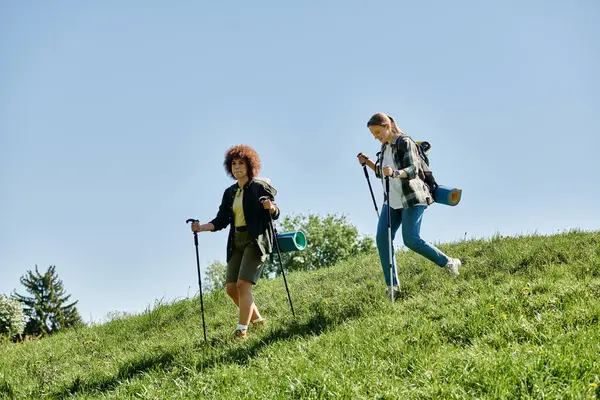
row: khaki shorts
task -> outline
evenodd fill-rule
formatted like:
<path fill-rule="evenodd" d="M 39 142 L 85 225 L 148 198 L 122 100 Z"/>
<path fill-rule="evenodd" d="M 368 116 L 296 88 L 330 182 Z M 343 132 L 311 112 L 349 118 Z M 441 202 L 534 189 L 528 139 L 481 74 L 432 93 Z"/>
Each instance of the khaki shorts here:
<path fill-rule="evenodd" d="M 227 265 L 226 274 L 226 283 L 234 283 L 241 279 L 249 281 L 255 284 L 260 277 L 262 263 L 266 260 L 266 256 L 261 257 L 259 249 L 250 238 L 250 235 L 248 231 L 240 232 L 235 231 L 234 234 L 234 248 L 230 259 Z"/>

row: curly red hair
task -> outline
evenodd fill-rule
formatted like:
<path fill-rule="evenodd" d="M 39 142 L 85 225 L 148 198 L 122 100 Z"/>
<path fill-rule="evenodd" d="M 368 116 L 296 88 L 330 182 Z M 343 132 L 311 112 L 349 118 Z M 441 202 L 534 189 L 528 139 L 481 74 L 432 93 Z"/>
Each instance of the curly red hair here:
<path fill-rule="evenodd" d="M 259 155 L 253 148 L 247 145 L 239 144 L 231 147 L 225 152 L 225 159 L 223 164 L 226 171 L 229 176 L 235 179 L 232 173 L 232 163 L 234 159 L 243 159 L 247 166 L 247 170 L 248 178 L 251 179 L 257 176 L 261 167 L 261 163 Z"/>

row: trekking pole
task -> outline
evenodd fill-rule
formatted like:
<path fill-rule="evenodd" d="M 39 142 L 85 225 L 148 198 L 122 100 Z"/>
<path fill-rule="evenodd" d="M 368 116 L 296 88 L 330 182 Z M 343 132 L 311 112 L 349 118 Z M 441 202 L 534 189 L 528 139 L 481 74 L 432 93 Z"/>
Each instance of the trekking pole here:
<path fill-rule="evenodd" d="M 389 257 L 390 279 L 391 288 L 390 291 L 391 301 L 393 305 L 394 302 L 394 293 L 393 276 L 392 272 L 393 272 L 392 248 L 391 229 L 391 217 L 390 194 L 390 189 L 389 176 L 386 176 L 385 179 L 386 193 L 387 215 L 388 242 Z"/>
<path fill-rule="evenodd" d="M 373 202 L 378 218 L 379 218 L 379 213 L 376 201 L 373 190 L 371 184 L 369 176 L 367 169 L 367 167 L 365 163 L 362 164 L 364 174 L 366 179 L 367 180 L 371 195 Z"/>
<path fill-rule="evenodd" d="M 202 318 L 204 338 L 205 344 L 207 340 L 206 337 L 206 332 L 204 314 L 203 303 L 203 299 L 201 279 L 201 274 L 199 262 L 198 244 L 198 240 L 197 233 L 199 232 L 193 232 L 194 236 L 195 249 L 196 253 L 197 267 L 198 276 L 200 292 L 201 306 Z M 190 222 L 199 222 L 198 220 L 190 218 L 186 220 L 186 224 Z"/>
<path fill-rule="evenodd" d="M 273 233 L 273 237 L 276 247 L 278 255 L 280 266 L 281 272 L 283 276 L 284 281 L 288 298 L 293 316 L 295 319 L 295 314 L 290 293 L 289 290 L 282 261 L 280 249 L 279 244 L 277 237 L 277 232 L 274 226 L 270 210 L 266 210 L 269 216 L 269 224 L 271 229 Z M 266 200 L 269 199 L 267 196 L 262 196 L 259 200 L 261 204 Z"/>
<path fill-rule="evenodd" d="M 374 195 L 370 180 L 367 169 L 366 165 L 363 164 L 363 170 L 368 183 L 371 195 L 373 202 L 378 218 L 379 218 L 379 213 L 378 209 Z"/>

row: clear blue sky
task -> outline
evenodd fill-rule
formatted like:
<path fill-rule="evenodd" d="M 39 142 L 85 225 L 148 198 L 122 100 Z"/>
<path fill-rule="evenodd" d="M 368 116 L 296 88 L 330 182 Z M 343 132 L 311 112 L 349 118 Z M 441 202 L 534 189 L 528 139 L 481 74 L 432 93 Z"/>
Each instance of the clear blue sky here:
<path fill-rule="evenodd" d="M 140 312 L 157 299 L 173 300 L 198 292 L 193 236 L 184 221 L 191 216 L 206 222 L 215 216 L 224 188 L 231 184 L 222 167 L 223 153 L 232 144 L 245 143 L 258 149 L 264 165 L 261 175 L 272 179 L 283 215 L 312 212 L 346 214 L 363 234 L 375 235 L 376 218 L 365 178 L 354 156 L 361 151 L 374 156 L 379 147 L 364 125 L 376 111 L 391 113 L 407 134 L 433 143 L 430 159 L 439 183 L 463 188 L 463 200 L 457 208 L 435 205 L 427 211 L 421 232 L 425 239 L 443 243 L 469 237 L 488 237 L 495 234 L 550 233 L 569 228 L 600 229 L 598 152 L 600 143 L 600 3 L 593 1 L 376 1 L 250 2 L 56 2 L 4 1 L 0 6 L 0 292 L 23 291 L 18 278 L 37 264 L 42 270 L 54 264 L 86 321 L 102 319 L 109 311 Z M 225 258 L 226 231 L 200 234 L 200 265 Z"/>

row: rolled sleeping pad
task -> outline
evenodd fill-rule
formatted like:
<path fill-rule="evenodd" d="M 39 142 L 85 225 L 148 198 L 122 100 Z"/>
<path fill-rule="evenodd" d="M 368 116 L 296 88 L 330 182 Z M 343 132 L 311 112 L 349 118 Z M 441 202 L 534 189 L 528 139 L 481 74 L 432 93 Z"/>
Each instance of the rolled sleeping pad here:
<path fill-rule="evenodd" d="M 446 205 L 451 206 L 455 206 L 459 203 L 461 199 L 462 189 L 453 188 L 445 186 L 438 185 L 434 193 L 434 198 L 435 202 Z"/>
<path fill-rule="evenodd" d="M 304 233 L 300 231 L 290 232 L 282 233 L 278 234 L 278 241 L 281 253 L 302 250 L 306 247 L 307 243 L 306 237 Z"/>

